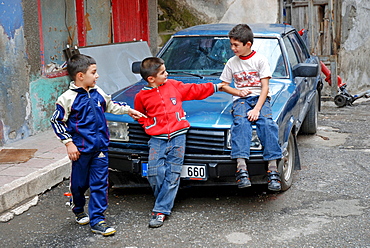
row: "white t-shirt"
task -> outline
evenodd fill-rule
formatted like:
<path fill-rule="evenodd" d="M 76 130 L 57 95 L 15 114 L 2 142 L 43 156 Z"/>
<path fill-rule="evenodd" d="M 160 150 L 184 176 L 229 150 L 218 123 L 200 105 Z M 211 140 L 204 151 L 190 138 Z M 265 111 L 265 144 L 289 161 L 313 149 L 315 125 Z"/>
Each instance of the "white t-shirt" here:
<path fill-rule="evenodd" d="M 222 73 L 220 79 L 225 82 L 230 83 L 234 80 L 234 84 L 236 89 L 247 89 L 253 92 L 247 96 L 259 96 L 261 93 L 261 78 L 271 78 L 271 73 L 269 64 L 267 58 L 262 55 L 253 51 L 250 55 L 242 59 L 237 56 L 230 58 L 226 64 Z M 233 96 L 235 101 L 240 96 Z"/>

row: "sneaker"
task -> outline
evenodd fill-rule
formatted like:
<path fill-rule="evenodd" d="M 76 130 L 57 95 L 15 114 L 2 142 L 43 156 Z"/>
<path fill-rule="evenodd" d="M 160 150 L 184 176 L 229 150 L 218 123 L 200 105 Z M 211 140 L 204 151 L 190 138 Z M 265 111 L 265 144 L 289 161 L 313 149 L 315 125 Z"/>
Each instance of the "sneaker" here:
<path fill-rule="evenodd" d="M 107 236 L 114 235 L 116 231 L 114 228 L 108 226 L 105 221 L 100 221 L 99 223 L 91 227 L 92 232 L 95 233 L 102 234 L 103 236 Z"/>
<path fill-rule="evenodd" d="M 88 215 L 84 212 L 80 212 L 82 213 L 74 214 L 76 215 L 75 219 L 77 223 L 81 225 L 85 225 L 89 223 L 90 220 Z"/>
<path fill-rule="evenodd" d="M 243 188 L 250 187 L 251 185 L 251 183 L 249 177 L 248 171 L 241 169 L 239 170 L 238 170 L 235 176 L 236 176 L 236 180 L 238 187 L 239 188 Z"/>
<path fill-rule="evenodd" d="M 152 217 L 149 223 L 149 227 L 154 228 L 160 227 L 162 226 L 166 216 L 162 213 L 152 213 Z"/>
<path fill-rule="evenodd" d="M 272 191 L 280 191 L 281 189 L 281 181 L 280 174 L 276 171 L 267 171 L 268 181 L 268 189 Z"/>

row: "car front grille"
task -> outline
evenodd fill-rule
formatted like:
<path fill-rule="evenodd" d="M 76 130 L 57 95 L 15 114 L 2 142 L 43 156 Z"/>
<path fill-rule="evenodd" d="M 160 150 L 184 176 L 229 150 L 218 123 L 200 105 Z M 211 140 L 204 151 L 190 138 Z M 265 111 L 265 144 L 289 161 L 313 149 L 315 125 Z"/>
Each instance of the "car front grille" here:
<path fill-rule="evenodd" d="M 150 138 L 150 136 L 145 133 L 141 125 L 129 123 L 128 125 L 128 129 L 129 135 L 128 133 L 130 143 L 139 144 L 147 144 Z"/>
<path fill-rule="evenodd" d="M 187 137 L 186 148 L 195 151 L 207 150 L 208 151 L 223 152 L 225 148 L 225 143 L 226 137 L 225 139 L 226 131 L 224 130 L 206 129 L 190 128 L 186 135 Z M 150 137 L 145 133 L 143 129 L 139 124 L 134 124 L 130 123 L 128 124 L 129 130 L 128 128 L 129 134 L 129 143 L 140 144 L 147 144 Z"/>

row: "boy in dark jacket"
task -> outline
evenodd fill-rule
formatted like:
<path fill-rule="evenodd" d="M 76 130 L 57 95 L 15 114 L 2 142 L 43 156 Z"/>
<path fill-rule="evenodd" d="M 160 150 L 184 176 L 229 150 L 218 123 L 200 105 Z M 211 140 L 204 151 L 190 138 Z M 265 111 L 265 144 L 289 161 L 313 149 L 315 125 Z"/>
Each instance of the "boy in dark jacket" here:
<path fill-rule="evenodd" d="M 115 102 L 96 85 L 96 81 L 99 76 L 97 70 L 96 61 L 89 56 L 81 54 L 75 54 L 69 60 L 67 66 L 67 70 L 72 80 L 68 90 L 59 97 L 56 103 L 56 109 L 51 119 L 51 123 L 55 133 L 62 142 L 66 146 L 68 155 L 72 162 L 72 171 L 70 179 L 70 188 L 72 195 L 73 206 L 72 210 L 76 217 L 76 222 L 81 225 L 85 225 L 90 223 L 92 232 L 101 234 L 104 236 L 112 235 L 117 231 L 113 228 L 108 226 L 105 221 L 104 213 L 107 208 L 108 176 L 108 157 L 109 131 L 106 122 L 104 112 L 109 112 L 115 114 L 128 114 L 134 118 L 139 118 L 145 116 L 126 105 Z M 89 216 L 84 212 L 85 198 L 85 193 L 90 187 L 89 212 Z"/>
<path fill-rule="evenodd" d="M 168 74 L 165 67 L 164 62 L 161 58 L 154 57 L 150 57 L 142 60 L 140 71 L 141 77 L 149 83 L 136 95 L 134 104 L 136 109 L 148 117 L 137 120 L 143 127 L 146 133 L 151 136 L 149 143 L 148 180 L 154 192 L 155 202 L 149 226 L 153 228 L 162 226 L 165 216 L 170 215 L 178 189 L 184 156 L 186 136 L 185 135 L 190 126 L 189 122 L 186 119 L 185 113 L 182 107 L 182 102 L 190 100 L 201 100 L 211 95 L 221 87 L 221 84 L 215 85 L 213 83 L 195 84 L 187 84 L 171 79 L 167 79 Z"/>

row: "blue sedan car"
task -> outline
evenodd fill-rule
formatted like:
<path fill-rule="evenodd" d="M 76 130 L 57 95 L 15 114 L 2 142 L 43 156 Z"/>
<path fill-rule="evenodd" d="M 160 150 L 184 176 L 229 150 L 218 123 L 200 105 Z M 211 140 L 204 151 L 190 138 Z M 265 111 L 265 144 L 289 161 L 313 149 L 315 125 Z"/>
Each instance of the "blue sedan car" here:
<path fill-rule="evenodd" d="M 292 26 L 280 24 L 251 24 L 255 37 L 252 49 L 262 54 L 268 58 L 272 72 L 270 83 L 271 103 L 273 114 L 273 118 L 279 126 L 279 141 L 283 151 L 283 157 L 279 162 L 278 167 L 282 180 L 282 191 L 286 190 L 292 185 L 293 171 L 300 168 L 300 161 L 296 138 L 299 133 L 312 134 L 316 133 L 318 112 L 320 108 L 320 96 L 322 85 L 320 65 L 318 58 L 309 54 L 308 50 L 299 34 Z M 196 186 L 211 185 L 235 185 L 236 161 L 230 158 L 231 145 L 230 136 L 232 96 L 222 92 L 218 92 L 204 100 L 184 102 L 183 106 L 191 126 L 187 134 L 185 158 L 181 176 L 182 180 L 181 185 L 192 185 Z M 197 83 L 212 82 L 216 84 L 220 82 L 219 78 L 226 62 L 234 55 L 230 47 L 228 32 L 236 25 L 230 24 L 208 24 L 188 28 L 174 34 L 157 55 L 164 59 L 169 77 L 187 83 Z M 111 142 L 109 147 L 110 171 L 110 182 L 113 187 L 140 187 L 149 185 L 146 179 L 148 156 L 148 143 L 149 138 L 139 124 L 127 115 L 121 116 L 106 114 L 111 134 Z M 267 184 L 266 170 L 268 165 L 262 158 L 262 147 L 255 131 L 252 138 L 251 156 L 248 162 L 248 168 L 252 184 Z M 126 102 L 132 107 L 135 95 L 147 84 L 142 80 L 113 94 L 113 100 Z M 133 71 L 138 73 L 139 62 L 133 64 Z"/>

